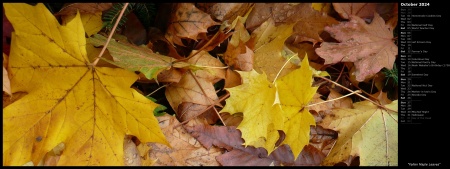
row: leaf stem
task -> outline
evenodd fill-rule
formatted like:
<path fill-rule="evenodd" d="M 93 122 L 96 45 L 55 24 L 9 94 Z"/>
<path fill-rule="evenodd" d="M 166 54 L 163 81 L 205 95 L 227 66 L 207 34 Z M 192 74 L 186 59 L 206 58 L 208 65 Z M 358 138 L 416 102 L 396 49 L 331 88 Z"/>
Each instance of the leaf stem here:
<path fill-rule="evenodd" d="M 369 99 L 366 97 L 358 93 L 354 93 L 364 99 L 369 101 L 376 105 L 385 109 L 393 112 L 397 112 L 398 114 L 398 111 L 393 110 L 386 107 Z M 345 87 L 329 79 L 319 76 L 314 76 L 317 77 L 321 78 L 338 86 L 348 91 L 353 93 L 355 91 L 352 91 L 352 90 Z"/>
<path fill-rule="evenodd" d="M 170 84 L 166 84 L 162 86 L 161 86 L 152 92 L 150 94 L 146 95 L 148 97 L 153 94 L 157 92 L 159 90 L 163 88 L 168 86 Z"/>
<path fill-rule="evenodd" d="M 343 96 L 329 100 L 321 102 L 308 105 L 305 107 L 309 107 L 324 103 L 325 103 L 338 100 L 349 96 L 354 94 L 361 93 L 361 91 L 359 90 L 355 90 L 357 91 L 353 91 L 353 92 Z"/>
<path fill-rule="evenodd" d="M 123 16 L 124 13 L 127 8 L 127 7 L 129 4 L 130 3 L 125 3 L 121 12 L 117 19 L 115 24 L 109 35 L 107 40 L 100 53 L 96 60 L 91 64 L 95 67 L 98 62 L 102 56 L 106 49 L 116 29 L 120 21 Z"/>

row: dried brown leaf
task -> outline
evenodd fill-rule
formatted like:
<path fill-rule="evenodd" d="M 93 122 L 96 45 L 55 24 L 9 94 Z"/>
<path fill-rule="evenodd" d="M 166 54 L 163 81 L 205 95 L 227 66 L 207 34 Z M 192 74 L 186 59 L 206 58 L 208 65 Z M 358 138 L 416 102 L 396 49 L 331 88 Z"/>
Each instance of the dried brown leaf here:
<path fill-rule="evenodd" d="M 210 51 L 214 49 L 219 46 L 234 33 L 230 32 L 228 32 L 228 33 L 221 30 L 219 30 L 211 39 L 207 38 L 203 39 L 198 43 L 194 49 L 198 50 L 202 49 L 204 51 Z"/>
<path fill-rule="evenodd" d="M 7 93 L 3 93 L 2 106 L 4 108 L 9 105 L 18 100 L 24 96 L 28 94 L 27 93 L 21 92 L 15 92 L 17 93 L 13 93 L 11 96 L 6 94 Z"/>
<path fill-rule="evenodd" d="M 374 75 L 384 67 L 392 69 L 398 50 L 397 46 L 393 43 L 393 31 L 384 21 L 377 13 L 375 16 L 371 24 L 366 24 L 364 20 L 356 16 L 351 16 L 350 22 L 343 22 L 337 25 L 330 27 L 326 27 L 325 30 L 330 33 L 332 37 L 333 37 L 341 43 L 326 42 L 322 43 L 320 48 L 316 48 L 316 53 L 321 57 L 325 59 L 325 64 L 334 64 L 340 62 L 354 62 L 356 70 L 355 73 L 357 81 L 361 81 Z"/>
<path fill-rule="evenodd" d="M 225 113 L 220 113 L 220 115 L 223 121 L 226 126 L 232 126 L 237 127 L 242 121 L 243 117 L 242 113 L 238 113 L 231 115 L 227 112 L 223 112 Z"/>
<path fill-rule="evenodd" d="M 187 63 L 198 66 L 203 66 L 203 68 L 199 70 L 194 71 L 193 73 L 196 77 L 204 79 L 209 82 L 214 83 L 218 82 L 220 80 L 225 78 L 225 66 L 219 59 L 212 56 L 207 52 L 205 51 L 201 51 L 187 61 Z M 196 52 L 194 49 L 191 54 Z"/>
<path fill-rule="evenodd" d="M 246 26 L 249 29 L 253 29 L 260 25 L 269 18 L 273 18 L 276 24 L 282 24 L 297 23 L 294 27 L 293 36 L 295 36 L 295 42 L 309 41 L 314 44 L 323 40 L 319 36 L 322 31 L 323 31 L 324 27 L 330 25 L 338 23 L 335 19 L 329 16 L 325 13 L 320 12 L 313 9 L 311 3 L 300 3 L 296 4 L 288 3 L 269 3 L 265 4 L 261 3 L 257 3 L 249 16 Z"/>
<path fill-rule="evenodd" d="M 353 102 L 351 98 L 350 97 L 346 97 L 338 100 L 333 101 L 330 109 L 333 108 L 353 108 Z M 343 95 L 336 91 L 334 90 L 336 89 L 330 89 L 330 94 L 328 96 L 327 100 L 329 100 L 337 98 L 343 96 Z"/>
<path fill-rule="evenodd" d="M 251 35 L 251 39 L 254 39 L 255 43 L 254 48 L 254 61 L 253 68 L 259 73 L 265 72 L 269 81 L 272 82 L 275 78 L 280 70 L 284 65 L 284 67 L 278 77 L 280 78 L 292 71 L 298 68 L 298 65 L 293 64 L 292 62 L 288 62 L 285 64 L 287 60 L 283 54 L 284 44 L 285 40 L 291 35 L 292 31 L 293 24 L 275 26 L 274 20 L 270 18 L 254 31 Z M 249 42 L 253 42 L 250 39 Z"/>
<path fill-rule="evenodd" d="M 214 101 L 218 99 L 216 92 L 212 83 L 205 80 L 201 78 L 197 78 L 197 82 L 191 74 L 187 72 L 181 79 L 178 83 L 170 84 L 166 89 L 165 94 L 171 106 L 175 111 L 179 111 L 178 106 L 183 102 L 187 102 L 194 103 L 202 105 L 210 105 L 214 103 Z M 203 92 L 205 90 L 205 95 Z M 202 90 L 203 87 L 203 91 Z"/>
<path fill-rule="evenodd" d="M 320 112 L 329 110 L 332 108 L 331 104 L 333 104 L 328 102 L 326 103 L 322 103 L 323 102 L 326 100 L 321 99 L 322 94 L 321 96 L 319 93 L 315 93 L 315 94 L 312 99 L 311 104 L 316 104 L 316 105 L 310 106 L 310 110 L 313 110 L 319 113 Z M 322 104 L 317 104 L 315 103 L 320 103 Z"/>
<path fill-rule="evenodd" d="M 211 148 L 213 145 L 218 147 L 227 149 L 227 152 L 217 157 L 216 158 L 219 163 L 225 166 L 268 166 L 272 164 L 276 166 L 283 165 L 294 165 L 298 166 L 305 165 L 319 165 L 325 156 L 325 155 L 314 147 L 309 145 L 306 146 L 297 159 L 294 162 L 294 157 L 288 145 L 283 145 L 279 147 L 268 156 L 266 150 L 262 148 L 256 148 L 252 146 L 243 147 L 243 140 L 241 137 L 241 132 L 233 126 L 221 126 L 199 125 L 194 126 L 186 127 L 186 130 L 200 142 L 205 148 Z"/>
<path fill-rule="evenodd" d="M 397 16 L 397 7 L 398 3 L 332 3 L 334 8 L 339 15 L 343 18 L 345 19 L 349 19 L 351 15 L 359 16 L 360 18 L 367 19 L 367 21 L 371 21 L 374 16 L 375 12 L 379 14 L 386 21 L 387 21 Z M 395 28 L 395 26 L 391 28 Z"/>
<path fill-rule="evenodd" d="M 374 15 L 374 13 L 376 10 L 377 3 L 333 3 L 333 6 L 337 13 L 339 13 L 340 16 L 345 19 L 349 19 L 351 15 L 355 15 L 360 17 L 361 18 L 367 18 L 371 19 Z"/>
<path fill-rule="evenodd" d="M 206 105 L 202 105 L 194 103 L 188 102 L 182 102 L 178 107 L 178 111 L 176 111 L 176 114 L 178 118 L 181 122 L 192 119 L 194 117 L 196 117 L 200 119 L 205 119 L 203 120 L 208 124 L 214 124 L 219 118 L 217 114 L 212 108 L 208 110 L 205 109 L 209 107 Z M 203 121 L 199 121 L 202 122 L 204 122 Z"/>
<path fill-rule="evenodd" d="M 205 51 L 201 51 L 196 55 L 191 58 L 187 61 L 190 64 L 200 66 L 208 66 L 200 70 L 190 72 L 186 72 L 178 83 L 175 83 L 168 86 L 165 91 L 167 99 L 172 107 L 180 116 L 182 121 L 189 119 L 188 117 L 196 116 L 197 112 L 189 110 L 194 105 L 184 106 L 182 108 L 190 108 L 186 110 L 178 108 L 181 103 L 193 103 L 197 104 L 195 110 L 197 110 L 199 106 L 201 107 L 208 106 L 214 103 L 218 98 L 213 84 L 220 80 L 225 78 L 225 70 L 217 67 L 223 67 L 223 63 L 219 60 L 213 57 Z M 187 112 L 196 114 L 183 114 Z M 207 68 L 209 67 L 215 67 L 217 68 Z M 215 121 L 215 119 L 211 119 L 209 120 Z"/>
<path fill-rule="evenodd" d="M 308 56 L 308 60 L 312 61 L 316 60 L 321 57 L 316 54 L 315 49 L 312 43 L 306 42 L 295 43 L 295 38 L 290 37 L 287 41 L 286 46 L 288 48 L 293 52 L 296 53 L 298 53 L 299 57 L 302 58 L 306 55 Z M 289 41 L 292 41 L 290 44 Z M 321 69 L 317 69 L 315 70 L 319 70 Z M 311 64 L 311 62 L 309 63 Z M 311 66 L 313 65 L 309 65 Z"/>
<path fill-rule="evenodd" d="M 153 166 L 218 166 L 219 164 L 215 159 L 216 156 L 222 154 L 220 149 L 214 147 L 207 150 L 199 143 L 196 139 L 189 135 L 183 127 L 173 127 L 179 124 L 178 120 L 173 116 L 167 115 L 157 117 L 161 128 L 169 143 L 171 144 L 172 148 L 159 144 L 151 143 L 152 149 L 150 152 L 150 158 L 159 160 Z"/>
<path fill-rule="evenodd" d="M 229 88 L 237 86 L 243 83 L 242 82 L 239 72 L 238 74 L 237 72 L 230 69 L 227 69 L 225 79 L 225 83 L 224 88 Z"/>
<path fill-rule="evenodd" d="M 197 40 L 197 35 L 203 32 L 207 32 L 207 28 L 214 25 L 218 25 L 218 23 L 212 20 L 210 16 L 202 11 L 196 8 L 193 3 L 177 3 L 174 7 L 170 20 L 170 22 L 166 32 L 165 36 L 170 43 L 182 46 L 185 45 L 181 42 L 181 38 L 186 38 L 194 40 Z"/>
<path fill-rule="evenodd" d="M 126 16 L 127 18 L 126 22 L 124 26 L 123 32 L 122 32 L 124 36 L 126 36 L 129 41 L 138 46 L 144 44 L 145 44 L 148 42 L 147 35 L 147 31 L 142 23 L 138 18 L 132 11 L 131 13 Z"/>
<path fill-rule="evenodd" d="M 215 3 L 208 6 L 209 5 L 202 5 L 204 4 L 211 4 L 209 3 L 201 3 L 199 4 L 204 6 L 207 8 L 205 8 L 207 13 L 211 14 L 211 16 L 220 21 L 225 21 L 227 20 L 232 21 L 238 17 L 236 16 L 243 16 L 250 9 L 253 4 L 254 3 Z"/>
<path fill-rule="evenodd" d="M 244 44 L 250 39 L 250 35 L 245 28 L 243 23 L 239 20 L 238 20 L 235 27 L 235 31 L 231 39 L 228 44 L 227 49 L 224 54 L 224 58 L 225 62 L 227 65 L 232 67 L 236 70 L 247 71 L 249 71 L 253 69 L 253 65 L 254 55 L 253 51 Z"/>
<path fill-rule="evenodd" d="M 392 100 L 389 99 L 387 93 L 388 92 L 382 92 L 381 90 L 371 95 L 372 96 L 377 99 L 370 98 L 373 99 L 371 100 L 378 101 L 380 103 L 382 104 L 380 105 L 386 105 L 392 103 Z"/>

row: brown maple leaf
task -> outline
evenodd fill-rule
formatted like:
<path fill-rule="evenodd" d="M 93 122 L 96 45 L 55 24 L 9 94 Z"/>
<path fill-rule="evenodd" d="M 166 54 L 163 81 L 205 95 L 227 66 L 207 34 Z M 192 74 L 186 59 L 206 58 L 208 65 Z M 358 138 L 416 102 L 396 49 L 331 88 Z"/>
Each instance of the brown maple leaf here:
<path fill-rule="evenodd" d="M 357 81 L 361 81 L 376 74 L 378 72 L 384 67 L 388 69 L 392 69 L 398 50 L 393 41 L 393 31 L 376 12 L 374 18 L 371 24 L 366 24 L 364 20 L 359 17 L 351 15 L 349 22 L 345 22 L 329 27 L 325 27 L 325 31 L 329 32 L 331 36 L 341 43 L 327 42 L 323 42 L 320 48 L 316 48 L 316 53 L 321 57 L 325 59 L 325 64 L 334 64 L 340 62 L 354 62 L 356 69 L 355 73 Z"/>
<path fill-rule="evenodd" d="M 341 17 L 345 19 L 349 19 L 350 15 L 355 15 L 361 17 L 359 18 L 367 19 L 371 20 L 374 16 L 374 13 L 377 12 L 383 18 L 387 21 L 388 19 L 397 15 L 397 9 L 396 3 L 333 3 L 333 6 L 335 10 Z"/>

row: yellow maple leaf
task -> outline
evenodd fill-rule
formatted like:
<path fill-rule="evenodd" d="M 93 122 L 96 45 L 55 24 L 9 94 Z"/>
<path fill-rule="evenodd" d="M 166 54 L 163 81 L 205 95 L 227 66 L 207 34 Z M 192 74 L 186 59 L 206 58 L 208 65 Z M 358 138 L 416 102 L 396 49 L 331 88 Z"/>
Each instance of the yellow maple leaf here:
<path fill-rule="evenodd" d="M 313 80 L 313 72 L 310 68 L 307 57 L 306 55 L 301 63 L 301 67 L 295 70 L 278 80 L 277 81 L 278 92 L 279 92 L 282 109 L 284 113 L 284 126 L 283 130 L 286 135 L 286 137 L 283 143 L 290 146 L 296 159 L 305 145 L 309 144 L 310 129 L 310 125 L 315 125 L 315 119 L 309 112 L 309 108 L 307 106 L 312 99 L 318 87 L 311 87 Z"/>
<path fill-rule="evenodd" d="M 158 122 L 152 113 L 157 104 L 150 101 L 129 86 L 137 80 L 138 76 L 132 72 L 118 68 L 96 67 L 91 65 L 87 57 L 85 32 L 79 15 L 62 27 L 43 4 L 32 5 L 13 3 L 4 3 L 6 15 L 13 25 L 11 52 L 8 69 L 11 73 L 11 83 L 14 87 L 12 92 L 27 92 L 27 95 L 3 109 L 3 165 L 22 165 L 31 160 L 35 165 L 43 158 L 46 153 L 63 141 L 65 148 L 57 165 L 124 165 L 123 154 L 123 141 L 125 135 L 134 135 L 142 142 L 156 142 L 169 145 L 159 127 Z"/>
<path fill-rule="evenodd" d="M 333 110 L 334 113 L 325 117 L 320 125 L 327 128 L 332 129 L 339 132 L 338 138 L 336 143 L 325 160 L 321 163 L 324 165 L 333 165 L 344 160 L 348 159 L 350 155 L 355 156 L 360 156 L 360 166 L 398 166 L 398 113 L 381 109 L 367 101 L 353 103 L 354 109 L 342 108 Z M 397 100 L 385 106 L 390 109 L 397 111 L 398 107 L 398 102 Z"/>
<path fill-rule="evenodd" d="M 267 149 L 269 153 L 275 149 L 275 143 L 278 139 L 278 131 L 274 136 L 273 134 L 269 135 L 268 133 L 272 133 L 275 128 L 281 131 L 283 122 L 281 106 L 276 101 L 276 89 L 274 85 L 268 81 L 265 73 L 259 74 L 254 70 L 247 72 L 238 71 L 243 81 L 242 85 L 227 89 L 230 93 L 230 98 L 227 99 L 225 107 L 220 112 L 228 112 L 232 115 L 236 113 L 242 112 L 244 116 L 243 120 L 237 128 L 242 132 L 242 137 L 245 141 L 244 146 L 252 145 L 256 147 L 263 147 Z M 274 138 L 269 140 L 275 140 L 274 144 L 265 146 L 266 144 L 260 142 L 269 137 Z M 274 125 L 269 128 L 270 123 Z"/>
<path fill-rule="evenodd" d="M 276 80 L 276 83 L 270 83 L 265 73 L 259 75 L 254 69 L 250 72 L 240 72 L 243 81 L 242 85 L 227 89 L 230 93 L 230 97 L 226 101 L 226 105 L 220 112 L 228 112 L 231 114 L 242 112 L 244 117 L 238 128 L 242 133 L 242 137 L 245 141 L 245 145 L 251 145 L 257 147 L 263 147 L 267 150 L 269 154 L 276 148 L 274 144 L 278 141 L 279 135 L 278 130 L 282 130 L 286 135 L 286 139 L 281 143 L 290 145 L 296 159 L 303 148 L 309 141 L 310 125 L 315 125 L 315 121 L 307 106 L 312 98 L 318 87 L 311 87 L 313 73 L 309 66 L 307 57 L 306 55 L 301 64 L 301 68 L 295 70 L 280 79 Z"/>

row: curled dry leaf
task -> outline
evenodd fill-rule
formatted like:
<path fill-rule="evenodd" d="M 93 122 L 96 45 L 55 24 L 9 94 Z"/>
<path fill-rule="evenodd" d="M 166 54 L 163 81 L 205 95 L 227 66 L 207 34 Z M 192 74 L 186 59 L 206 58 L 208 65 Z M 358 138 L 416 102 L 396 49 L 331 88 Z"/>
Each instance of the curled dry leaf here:
<path fill-rule="evenodd" d="M 215 35 L 210 39 L 208 37 L 203 39 L 198 43 L 194 49 L 198 50 L 209 51 L 213 50 L 221 44 L 233 34 L 233 32 L 229 32 L 225 30 L 221 30 L 217 31 Z"/>
<path fill-rule="evenodd" d="M 333 37 L 341 43 L 323 42 L 320 48 L 316 48 L 316 53 L 321 57 L 325 59 L 325 64 L 333 64 L 341 62 L 354 62 L 356 70 L 355 72 L 356 80 L 360 82 L 374 75 L 384 67 L 388 69 L 392 69 L 398 50 L 397 46 L 394 44 L 393 31 L 390 27 L 386 25 L 383 19 L 376 13 L 375 16 L 371 24 L 366 24 L 364 20 L 356 16 L 351 16 L 350 22 L 343 22 L 337 25 L 330 27 L 326 27 L 325 30 L 330 33 L 332 37 Z"/>
<path fill-rule="evenodd" d="M 224 113 L 220 113 L 220 115 L 223 121 L 225 126 L 232 126 L 237 127 L 242 121 L 243 117 L 242 113 L 238 113 L 231 115 L 229 113 L 225 112 Z"/>
<path fill-rule="evenodd" d="M 215 159 L 215 157 L 223 153 L 219 149 L 214 147 L 206 149 L 181 126 L 173 128 L 179 124 L 178 120 L 174 116 L 166 115 L 158 117 L 157 118 L 160 124 L 162 130 L 167 139 L 171 143 L 172 148 L 159 144 L 151 144 L 152 148 L 150 151 L 150 158 L 154 159 L 158 159 L 154 166 L 218 166 L 219 164 Z"/>
<path fill-rule="evenodd" d="M 95 14 L 98 12 L 101 12 L 107 10 L 112 7 L 112 3 L 74 3 L 70 4 L 65 4 L 61 10 L 57 13 L 54 15 L 75 15 L 77 12 L 78 11 L 82 14 L 86 13 Z"/>
<path fill-rule="evenodd" d="M 197 35 L 200 33 L 207 33 L 207 28 L 214 25 L 218 25 L 218 23 L 212 20 L 210 16 L 202 11 L 196 8 L 193 3 L 177 3 L 172 10 L 172 12 L 169 25 L 167 29 L 165 37 L 167 38 L 167 40 L 173 44 L 176 44 L 180 46 L 184 46 L 182 42 L 181 43 L 181 38 L 186 38 L 194 40 L 197 40 Z"/>

